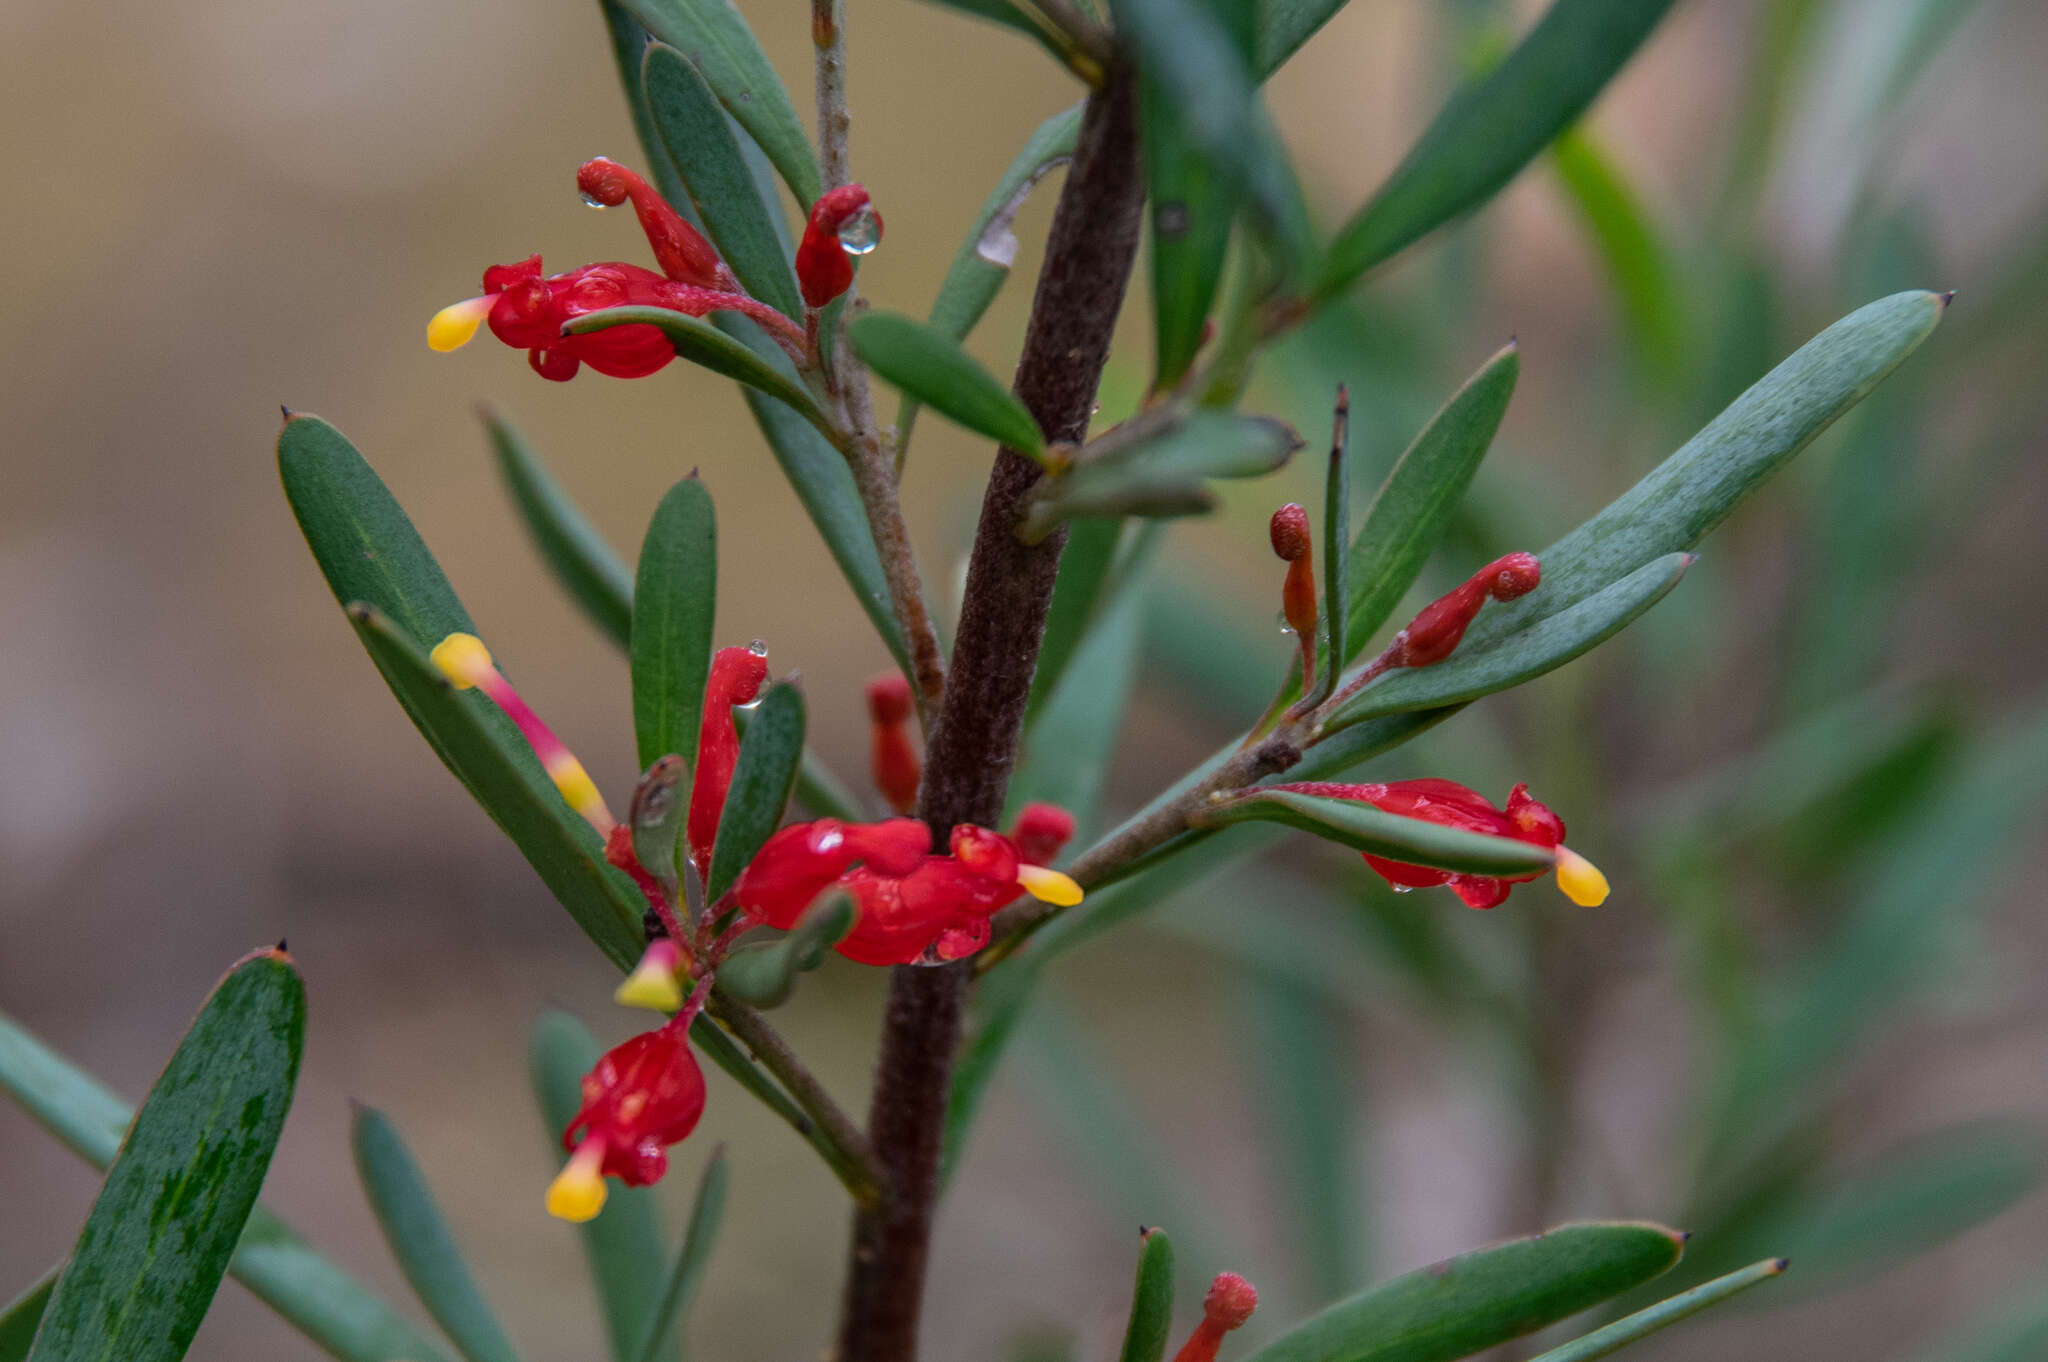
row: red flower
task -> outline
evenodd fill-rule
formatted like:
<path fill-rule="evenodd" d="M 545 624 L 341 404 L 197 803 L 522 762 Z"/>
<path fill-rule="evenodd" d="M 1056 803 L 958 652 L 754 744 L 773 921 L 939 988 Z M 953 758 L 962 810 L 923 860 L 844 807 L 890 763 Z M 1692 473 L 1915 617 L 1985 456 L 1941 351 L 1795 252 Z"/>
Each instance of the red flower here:
<path fill-rule="evenodd" d="M 752 922 L 786 931 L 795 925 L 809 905 L 858 863 L 864 863 L 878 875 L 893 878 L 913 873 L 926 858 L 931 836 L 924 822 L 902 817 L 872 824 L 850 824 L 827 818 L 782 828 L 771 836 L 739 877 L 732 891 L 733 899 Z"/>
<path fill-rule="evenodd" d="M 1302 794 L 1364 802 L 1386 812 L 1473 832 L 1514 839 L 1554 852 L 1559 888 L 1576 903 L 1589 907 L 1604 901 L 1608 891 L 1606 879 L 1591 863 L 1562 846 L 1566 825 L 1553 811 L 1529 795 L 1525 783 L 1515 786 L 1503 811 L 1475 791 L 1449 780 L 1429 778 L 1389 783 L 1347 784 L 1324 782 L 1304 782 L 1268 787 Z M 1366 863 L 1398 890 L 1448 884 L 1471 908 L 1490 909 L 1507 900 L 1512 884 L 1536 879 L 1543 871 L 1500 877 L 1464 874 L 1390 860 L 1366 852 Z"/>
<path fill-rule="evenodd" d="M 686 832 L 695 865 L 700 876 L 708 876 L 715 836 L 738 757 L 739 738 L 732 714 L 733 707 L 754 701 L 767 675 L 766 654 L 747 647 L 727 647 L 714 654 L 705 687 L 698 742 L 696 769 L 691 791 Z"/>
<path fill-rule="evenodd" d="M 605 1054 L 582 1082 L 582 1105 L 562 1136 L 564 1148 L 574 1152 L 547 1192 L 547 1208 L 552 1215 L 578 1223 L 595 1217 L 606 1199 L 605 1175 L 616 1176 L 630 1186 L 645 1186 L 661 1178 L 667 1167 L 666 1148 L 684 1139 L 697 1125 L 705 1103 L 705 1082 L 688 1044 L 684 1026 L 675 1022 L 632 1038 Z"/>
<path fill-rule="evenodd" d="M 1238 1274 L 1226 1272 L 1215 1277 L 1203 1300 L 1203 1319 L 1182 1349 L 1176 1354 L 1175 1362 L 1215 1362 L 1224 1335 L 1245 1325 L 1255 1310 L 1259 1296 L 1253 1284 Z"/>
<path fill-rule="evenodd" d="M 528 350 L 530 366 L 545 378 L 566 382 L 585 364 L 612 377 L 633 378 L 655 373 L 676 356 L 672 344 L 658 326 L 636 323 L 573 336 L 561 334 L 565 323 L 589 313 L 626 305 L 650 306 L 697 317 L 719 310 L 739 311 L 760 323 L 794 355 L 803 354 L 804 331 L 779 311 L 748 296 L 708 242 L 637 174 L 600 157 L 579 169 L 579 185 L 587 200 L 604 207 L 630 200 L 663 274 L 619 262 L 597 263 L 544 279 L 538 253 L 519 263 L 494 266 L 484 272 L 482 295 L 444 308 L 428 323 L 428 345 L 439 352 L 466 345 L 486 318 L 493 334 L 511 347 Z"/>
<path fill-rule="evenodd" d="M 870 253 L 881 240 L 883 225 L 865 188 L 851 183 L 825 192 L 814 204 L 795 257 L 795 267 L 806 306 L 820 309 L 851 287 L 854 270 L 849 256 Z"/>

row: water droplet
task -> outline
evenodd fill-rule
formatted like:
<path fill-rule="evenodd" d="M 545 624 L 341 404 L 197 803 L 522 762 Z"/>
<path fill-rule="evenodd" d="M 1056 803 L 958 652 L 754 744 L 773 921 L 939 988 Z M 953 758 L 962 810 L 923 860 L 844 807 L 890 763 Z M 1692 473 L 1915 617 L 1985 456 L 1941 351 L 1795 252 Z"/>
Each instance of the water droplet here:
<path fill-rule="evenodd" d="M 1413 891 L 1414 886 L 1402 884 L 1393 884 L 1390 887 L 1395 894 L 1406 894 Z"/>
<path fill-rule="evenodd" d="M 768 646 L 764 640 L 756 638 L 748 646 L 748 651 L 756 657 L 765 657 L 768 653 Z"/>
<path fill-rule="evenodd" d="M 843 250 L 850 255 L 863 256 L 874 251 L 879 243 L 881 232 L 879 221 L 871 205 L 865 205 L 845 219 L 837 230 L 837 237 Z"/>
<path fill-rule="evenodd" d="M 590 193 L 585 192 L 580 195 L 584 203 L 590 208 L 601 211 L 611 206 Z"/>
<path fill-rule="evenodd" d="M 1284 635 L 1293 636 L 1296 632 L 1288 621 L 1284 611 L 1277 611 L 1276 618 L 1279 630 Z"/>

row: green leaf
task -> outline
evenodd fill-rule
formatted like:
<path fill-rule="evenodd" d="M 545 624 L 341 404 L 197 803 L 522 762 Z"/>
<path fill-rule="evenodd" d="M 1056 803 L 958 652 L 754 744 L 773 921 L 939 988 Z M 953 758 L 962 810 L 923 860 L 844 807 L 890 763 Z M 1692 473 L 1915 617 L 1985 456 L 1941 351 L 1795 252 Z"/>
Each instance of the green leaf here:
<path fill-rule="evenodd" d="M 1672 0 L 1558 0 L 1497 69 L 1453 97 L 1384 185 L 1342 229 L 1328 251 L 1316 293 L 1327 298 L 1419 238 L 1491 197 L 1582 113 L 1655 28 Z"/>
<path fill-rule="evenodd" d="M 1527 627 L 1535 619 L 1570 606 L 1665 555 L 1690 550 L 1727 517 L 1741 500 L 1872 389 L 1932 331 L 1946 310 L 1946 296 L 1908 291 L 1874 302 L 1830 326 L 1767 374 L 1683 446 L 1603 510 L 1539 554 L 1543 569 L 1543 587 L 1518 600 L 1486 609 L 1474 623 L 1461 648 L 1476 651 Z"/>
<path fill-rule="evenodd" d="M 712 1151 L 699 1182 L 691 1215 L 664 1293 L 641 1328 L 641 1344 L 635 1355 L 639 1362 L 657 1362 L 671 1347 L 685 1322 L 708 1260 L 723 1213 L 727 1184 L 724 1148 L 721 1144 Z"/>
<path fill-rule="evenodd" d="M 680 357 L 776 398 L 829 437 L 831 425 L 804 386 L 707 321 L 660 306 L 618 306 L 583 314 L 564 324 L 564 335 L 587 334 L 622 325 L 651 324 L 666 333 Z"/>
<path fill-rule="evenodd" d="M 1015 396 L 960 348 L 957 342 L 935 328 L 894 313 L 870 313 L 854 320 L 845 328 L 848 340 L 861 360 L 888 381 L 963 426 L 1033 458 L 1042 460 L 1047 445 L 1033 417 Z"/>
<path fill-rule="evenodd" d="M 1118 519 L 1081 519 L 1073 522 L 1060 562 L 1025 713 L 1025 728 L 1029 732 L 1097 615 L 1125 523 Z"/>
<path fill-rule="evenodd" d="M 1694 1288 L 1610 1324 L 1559 1347 L 1540 1354 L 1533 1362 L 1588 1362 L 1605 1357 L 1669 1325 L 1675 1323 L 1783 1273 L 1789 1264 L 1785 1258 L 1767 1259 Z"/>
<path fill-rule="evenodd" d="M 387 1305 L 304 1243 L 294 1232 L 259 1206 L 249 1221 L 228 1273 L 316 1344 L 345 1362 L 387 1362 L 394 1357 L 439 1362 L 442 1354 Z M 113 1158 L 131 1118 L 130 1108 L 110 1091 L 0 1014 L 0 1083 L 36 1122 L 94 1168 L 104 1169 Z"/>
<path fill-rule="evenodd" d="M 653 1190 L 620 1185 L 614 1186 L 598 1216 L 578 1227 L 587 1263 L 602 1306 L 610 1352 L 616 1362 L 638 1362 L 642 1330 L 664 1290 L 662 1237 Z M 560 1137 L 581 1105 L 580 1082 L 601 1057 L 601 1048 L 582 1023 L 563 1011 L 547 1010 L 536 1019 L 529 1042 L 529 1074 L 543 1118 L 549 1151 L 557 1159 L 564 1157 Z M 676 1356 L 672 1341 L 665 1356 Z"/>
<path fill-rule="evenodd" d="M 802 692 L 794 684 L 778 683 L 767 689 L 754 712 L 742 741 L 720 820 L 706 883 L 707 902 L 714 904 L 723 896 L 781 821 L 794 786 L 804 744 L 805 708 Z"/>
<path fill-rule="evenodd" d="M 1333 439 L 1327 465 L 1322 545 L 1324 586 L 1321 675 L 1315 682 L 1318 702 L 1332 694 L 1338 675 L 1349 656 L 1349 500 L 1349 391 L 1340 387 L 1337 408 L 1333 418 Z M 1308 686 L 1311 679 L 1304 677 L 1301 684 Z"/>
<path fill-rule="evenodd" d="M 358 602 L 349 607 L 349 620 L 377 667 L 447 763 L 526 858 L 548 888 L 604 954 L 622 969 L 630 968 L 640 956 L 643 901 L 628 879 L 605 862 L 602 844 L 588 823 L 571 810 L 551 782 L 531 778 L 531 749 L 507 743 L 479 712 L 474 693 L 454 691 L 422 649 L 378 609 Z"/>
<path fill-rule="evenodd" d="M 1009 275 L 1019 247 L 1012 224 L 1032 190 L 1047 173 L 1071 159 L 1081 121 L 1082 106 L 1078 104 L 1046 120 L 1036 130 L 993 189 L 953 259 L 933 303 L 927 322 L 930 328 L 955 341 L 962 341 L 983 316 Z M 920 401 L 906 391 L 897 414 L 898 450 L 907 449 Z"/>
<path fill-rule="evenodd" d="M 1614 1297 L 1668 1270 L 1679 1260 L 1683 1238 L 1675 1232 L 1646 1222 L 1579 1223 L 1470 1253 L 1409 1274 L 1332 1306 L 1253 1354 L 1246 1362 L 1447 1362 L 1530 1333 Z"/>
<path fill-rule="evenodd" d="M 1343 6 L 1346 0 L 1255 0 L 1252 6 L 1256 17 L 1256 39 L 1253 69 L 1258 80 L 1264 81 L 1276 71 Z"/>
<path fill-rule="evenodd" d="M 763 945 L 749 944 L 733 951 L 718 969 L 718 986 L 734 996 L 757 1007 L 772 1008 L 786 1002 L 793 992 L 797 972 L 812 970 L 822 963 L 827 952 L 850 933 L 856 923 L 857 907 L 845 892 L 829 892 L 808 908 L 791 932 Z"/>
<path fill-rule="evenodd" d="M 1093 824 L 1116 739 L 1136 676 L 1144 592 L 1134 584 L 1120 584 L 1119 594 L 1098 625 L 1081 644 L 1070 669 L 1057 686 L 1022 745 L 1009 799 L 1013 812 L 1034 800 L 1055 804 L 1071 812 L 1083 837 Z"/>
<path fill-rule="evenodd" d="M 1093 59 L 1080 51 L 1076 44 L 1048 21 L 1036 16 L 1036 7 L 1030 5 L 1030 0 L 1013 3 L 1009 0 L 929 0 L 938 5 L 1009 27 L 1036 40 L 1065 65 L 1082 74 L 1093 69 L 1099 78 L 1099 69 Z"/>
<path fill-rule="evenodd" d="M 1213 508 L 1216 500 L 1205 484 L 1211 478 L 1249 478 L 1278 469 L 1303 443 L 1292 427 L 1274 418 L 1200 410 L 1138 419 L 1099 439 L 1069 471 L 1043 480 L 1019 533 L 1032 543 L 1066 520 L 1086 516 L 1142 515 L 1160 517 L 1200 513 Z"/>
<path fill-rule="evenodd" d="M 21 1362 L 27 1355 L 57 1279 L 63 1267 L 61 1263 L 47 1272 L 0 1312 L 0 1362 Z"/>
<path fill-rule="evenodd" d="M 694 473 L 678 481 L 659 503 L 643 542 L 632 601 L 631 666 L 634 719 L 640 765 L 645 769 L 665 754 L 676 753 L 694 770 L 705 689 L 710 667 L 716 603 L 717 543 L 715 512 L 710 494 Z"/>
<path fill-rule="evenodd" d="M 1291 979 L 1283 979 L 1268 968 L 1243 971 L 1249 992 L 1243 1003 L 1256 1041 L 1257 1086 L 1254 1101 L 1273 1184 L 1282 1194 L 1281 1211 L 1292 1226 L 1313 1299 L 1335 1299 L 1364 1277 L 1357 1176 L 1359 1123 L 1352 1118 L 1352 1066 L 1346 1056 L 1356 1052 L 1351 1020 Z M 1261 923 L 1257 936 L 1298 935 Z"/>
<path fill-rule="evenodd" d="M 487 407 L 481 412 L 500 468 L 522 518 L 541 555 L 565 589 L 593 623 L 622 647 L 628 643 L 632 613 L 632 574 L 547 469 L 520 433 L 496 411 Z"/>
<path fill-rule="evenodd" d="M 1679 377 L 1687 358 L 1678 287 L 1663 243 L 1648 214 L 1619 167 L 1584 124 L 1562 133 L 1551 150 L 1552 167 L 1577 211 L 1608 274 L 1631 339 L 1630 353 L 1652 377 L 1665 383 Z"/>
<path fill-rule="evenodd" d="M 254 1205 L 291 1103 L 303 1044 L 305 1003 L 302 981 L 282 950 L 266 950 L 238 962 L 210 995 L 124 1137 L 73 1251 L 53 1290 L 29 1355 L 32 1362 L 83 1362 L 87 1359 L 172 1362 L 184 1356 L 219 1286 Z"/>
<path fill-rule="evenodd" d="M 1163 1230 L 1154 1227 L 1143 1230 L 1130 1313 L 1118 1362 L 1162 1362 L 1172 1329 L 1174 1257 L 1171 1243 Z"/>
<path fill-rule="evenodd" d="M 908 651 L 895 615 L 878 551 L 849 468 L 840 452 L 807 421 L 783 405 L 750 388 L 743 390 L 747 404 L 784 473 L 866 615 L 899 666 L 909 668 Z M 717 325 L 754 351 L 758 358 L 794 384 L 794 370 L 787 357 L 757 326 L 736 314 L 722 314 Z"/>
<path fill-rule="evenodd" d="M 1352 541 L 1346 568 L 1349 586 L 1346 662 L 1358 653 L 1384 623 L 1418 576 L 1449 525 L 1502 421 L 1519 375 L 1519 350 L 1512 341 L 1488 359 L 1431 418 L 1387 474 Z"/>
<path fill-rule="evenodd" d="M 1204 808 L 1192 821 L 1202 827 L 1221 827 L 1244 821 L 1280 822 L 1366 853 L 1407 864 L 1431 866 L 1460 873 L 1483 875 L 1512 875 L 1546 871 L 1554 863 L 1550 850 L 1514 839 L 1471 832 L 1381 810 L 1363 802 L 1266 787 L 1257 787 Z"/>
<path fill-rule="evenodd" d="M 1239 196 L 1257 209 L 1262 225 L 1279 242 L 1283 256 L 1298 258 L 1311 248 L 1305 207 L 1289 161 L 1261 101 L 1238 38 L 1228 24 L 1199 0 L 1110 0 L 1117 31 L 1136 47 L 1141 69 L 1157 94 L 1145 101 L 1155 122 L 1168 110 L 1176 127 L 1176 142 L 1200 158 Z M 1243 0 L 1229 0 L 1225 13 Z"/>
<path fill-rule="evenodd" d="M 748 292 L 791 318 L 801 318 L 804 305 L 773 219 L 780 205 L 761 197 L 729 120 L 701 72 L 673 48 L 659 43 L 649 46 L 642 64 L 642 84 L 656 131 L 681 179 L 706 233 Z"/>
<path fill-rule="evenodd" d="M 655 124 L 642 82 L 642 64 L 652 37 L 619 0 L 598 0 L 610 38 L 616 68 L 638 143 L 647 164 L 647 177 L 669 203 L 689 218 L 693 211 L 679 174 L 670 160 Z"/>
<path fill-rule="evenodd" d="M 1481 647 L 1468 641 L 1447 660 L 1428 667 L 1398 669 L 1385 674 L 1344 703 L 1321 727 L 1333 733 L 1363 720 L 1388 714 L 1464 704 L 1480 697 L 1526 683 L 1582 655 L 1616 633 L 1658 601 L 1676 585 L 1694 559 L 1689 553 L 1672 553 L 1651 562 L 1597 592 L 1537 621 L 1515 634 Z"/>
<path fill-rule="evenodd" d="M 748 25 L 729 0 L 621 0 L 627 10 L 652 35 L 692 61 L 722 105 L 764 151 L 806 212 L 820 193 L 820 177 L 806 130 L 787 92 Z"/>
<path fill-rule="evenodd" d="M 489 1306 L 477 1288 L 413 1156 L 389 1120 L 374 1108 L 358 1107 L 353 1124 L 352 1145 L 358 1173 L 394 1259 L 419 1298 L 468 1362 L 516 1362 L 517 1356 Z"/>

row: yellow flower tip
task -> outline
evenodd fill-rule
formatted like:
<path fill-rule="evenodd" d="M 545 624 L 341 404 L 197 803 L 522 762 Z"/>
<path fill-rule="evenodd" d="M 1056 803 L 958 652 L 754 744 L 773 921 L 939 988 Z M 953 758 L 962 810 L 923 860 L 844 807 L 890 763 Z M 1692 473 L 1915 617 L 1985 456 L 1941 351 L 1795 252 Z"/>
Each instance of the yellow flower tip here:
<path fill-rule="evenodd" d="M 594 1218 L 602 1210 L 609 1192 L 601 1172 L 602 1146 L 587 1139 L 549 1186 L 546 1196 L 546 1209 L 551 1216 L 572 1223 L 584 1223 Z"/>
<path fill-rule="evenodd" d="M 1049 868 L 1032 865 L 1021 865 L 1018 872 L 1018 883 L 1034 898 L 1058 907 L 1070 907 L 1082 902 L 1084 892 L 1077 882 L 1065 874 Z"/>
<path fill-rule="evenodd" d="M 682 991 L 673 967 L 664 967 L 657 961 L 645 960 L 620 984 L 614 994 L 614 1001 L 621 1006 L 640 1008 L 666 1013 L 674 1013 L 680 1009 L 684 1001 Z"/>
<path fill-rule="evenodd" d="M 474 635 L 457 632 L 449 635 L 434 647 L 430 655 L 432 664 L 458 689 L 467 689 L 479 684 L 483 677 L 495 667 L 492 658 L 486 646 Z"/>
<path fill-rule="evenodd" d="M 1609 895 L 1609 884 L 1603 873 L 1588 860 L 1560 845 L 1556 850 L 1556 872 L 1559 888 L 1575 904 L 1586 907 L 1600 906 Z"/>
<path fill-rule="evenodd" d="M 606 804 L 593 780 L 578 760 L 564 753 L 557 761 L 546 764 L 547 772 L 566 802 L 580 815 L 594 822 L 612 823 Z"/>
<path fill-rule="evenodd" d="M 494 301 L 494 295 L 484 295 L 444 307 L 431 318 L 427 327 L 427 339 L 430 349 L 439 352 L 451 352 L 467 344 L 474 336 L 488 314 Z"/>

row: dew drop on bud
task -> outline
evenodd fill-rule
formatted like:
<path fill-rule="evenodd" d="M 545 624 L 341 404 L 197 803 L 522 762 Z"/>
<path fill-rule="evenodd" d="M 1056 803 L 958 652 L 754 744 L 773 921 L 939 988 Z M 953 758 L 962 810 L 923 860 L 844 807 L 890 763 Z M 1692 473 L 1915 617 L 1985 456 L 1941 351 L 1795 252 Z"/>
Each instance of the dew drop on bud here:
<path fill-rule="evenodd" d="M 595 210 L 602 211 L 611 206 L 589 192 L 581 192 L 580 196 L 585 205 Z"/>
<path fill-rule="evenodd" d="M 1297 632 L 1288 620 L 1284 610 L 1276 613 L 1276 618 L 1280 632 L 1284 635 L 1292 636 Z"/>
<path fill-rule="evenodd" d="M 1402 884 L 1393 884 L 1390 887 L 1395 894 L 1406 894 L 1412 892 L 1414 886 Z"/>
<path fill-rule="evenodd" d="M 756 638 L 748 646 L 748 652 L 757 657 L 766 657 L 769 650 L 765 640 Z"/>
<path fill-rule="evenodd" d="M 877 248 L 881 235 L 879 221 L 871 205 L 864 205 L 841 222 L 836 234 L 841 247 L 848 255 L 863 256 L 872 252 Z"/>

